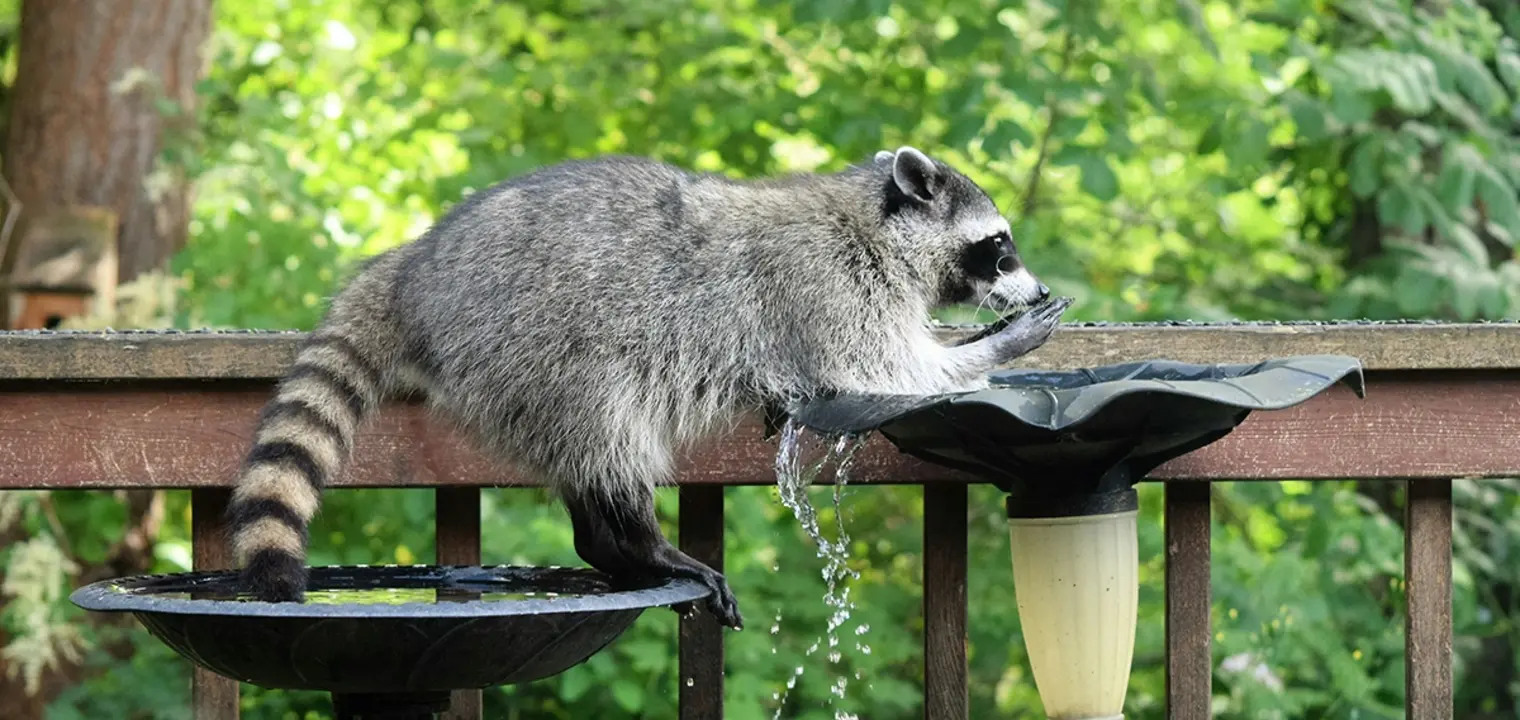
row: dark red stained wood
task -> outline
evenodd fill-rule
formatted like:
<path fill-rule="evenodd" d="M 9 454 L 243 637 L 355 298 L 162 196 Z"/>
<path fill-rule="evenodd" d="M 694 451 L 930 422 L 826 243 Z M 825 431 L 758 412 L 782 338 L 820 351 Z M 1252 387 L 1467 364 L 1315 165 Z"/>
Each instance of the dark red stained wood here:
<path fill-rule="evenodd" d="M 967 486 L 946 485 L 924 487 L 924 572 L 923 590 L 925 677 L 924 716 L 926 720 L 965 720 L 968 716 L 967 615 Z"/>
<path fill-rule="evenodd" d="M 194 570 L 214 570 L 225 569 L 231 566 L 225 535 L 224 514 L 231 492 L 222 488 L 205 488 L 192 491 L 191 499 L 192 539 L 192 560 Z M 239 687 L 237 682 L 195 665 L 192 678 L 192 707 L 195 720 L 239 720 Z"/>
<path fill-rule="evenodd" d="M 1222 479 L 1409 478 L 1520 475 L 1520 375 L 1498 371 L 1422 372 L 1370 374 L 1366 401 L 1339 386 L 1294 408 L 1254 414 L 1230 436 L 1161 467 L 1151 476 L 1156 479 Z M 204 487 L 230 484 L 251 435 L 252 424 L 269 391 L 262 383 L 245 389 L 218 389 L 215 383 L 156 386 L 54 384 L 0 392 L 0 488 Z M 353 464 L 335 486 L 515 485 L 521 479 L 485 461 L 415 406 L 391 406 L 361 432 Z M 676 480 L 682 484 L 773 484 L 774 441 L 763 441 L 758 423 L 746 422 L 731 436 L 718 438 L 688 456 Z M 852 481 L 862 483 L 964 483 L 969 476 L 908 458 L 877 435 L 857 458 Z"/>
<path fill-rule="evenodd" d="M 1210 485 L 1205 483 L 1172 483 L 1165 487 L 1166 603 L 1167 709 L 1170 720 L 1206 720 L 1211 717 L 1211 651 L 1210 520 Z"/>
<path fill-rule="evenodd" d="M 681 618 L 679 626 L 679 720 L 722 720 L 724 706 L 724 674 L 725 656 L 723 630 L 711 614 L 699 609 L 694 615 Z M 688 486 L 680 489 L 680 507 L 678 537 L 680 549 L 694 559 L 719 572 L 724 572 L 724 489 L 720 486 Z"/>
<path fill-rule="evenodd" d="M 437 563 L 445 565 L 480 565 L 481 547 L 481 514 L 480 489 L 471 487 L 438 488 L 435 492 L 435 531 Z M 482 692 L 477 689 L 454 691 L 450 710 L 442 715 L 442 720 L 482 720 Z M 466 600 L 475 593 L 462 593 L 459 599 Z M 449 599 L 440 595 L 441 600 Z"/>
<path fill-rule="evenodd" d="M 1428 479 L 1410 481 L 1407 486 L 1405 563 L 1407 608 L 1406 627 L 1406 716 L 1422 720 L 1440 720 L 1453 718 L 1452 629 L 1451 609 L 1452 601 L 1452 488 L 1450 479 Z"/>

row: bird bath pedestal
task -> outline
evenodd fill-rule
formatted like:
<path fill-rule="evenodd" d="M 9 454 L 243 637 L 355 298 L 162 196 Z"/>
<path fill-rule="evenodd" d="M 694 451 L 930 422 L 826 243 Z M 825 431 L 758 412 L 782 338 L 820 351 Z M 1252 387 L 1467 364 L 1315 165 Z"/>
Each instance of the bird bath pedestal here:
<path fill-rule="evenodd" d="M 1001 371 L 993 374 L 989 390 L 934 396 L 837 396 L 810 401 L 789 410 L 794 422 L 822 433 L 839 434 L 878 431 L 908 455 L 984 477 L 1005 491 L 1017 605 L 1034 679 L 1047 715 L 1054 720 L 1118 720 L 1122 714 L 1133 654 L 1138 593 L 1137 496 L 1133 486 L 1161 464 L 1223 438 L 1255 410 L 1277 410 L 1298 404 L 1342 381 L 1363 397 L 1362 369 L 1357 359 L 1341 356 L 1301 356 L 1247 365 L 1200 365 L 1163 361 L 1141 362 L 1069 371 Z"/>
<path fill-rule="evenodd" d="M 97 582 L 74 591 L 70 599 L 85 610 L 132 613 L 156 637 L 194 663 L 229 678 L 267 688 L 329 691 L 337 718 L 428 719 L 448 709 L 450 691 L 529 682 L 555 675 L 589 658 L 622 634 L 646 608 L 693 602 L 710 592 L 696 581 L 676 580 L 650 587 L 616 590 L 602 574 L 592 569 L 446 566 L 313 567 L 304 603 L 266 603 L 237 596 L 235 571 L 201 572 L 135 577 Z"/>

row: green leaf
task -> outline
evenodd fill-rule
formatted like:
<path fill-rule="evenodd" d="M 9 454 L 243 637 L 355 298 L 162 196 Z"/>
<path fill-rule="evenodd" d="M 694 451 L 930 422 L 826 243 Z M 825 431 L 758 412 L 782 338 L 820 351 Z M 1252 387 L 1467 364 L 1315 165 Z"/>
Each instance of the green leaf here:
<path fill-rule="evenodd" d="M 1269 145 L 1270 127 L 1254 116 L 1239 116 L 1233 124 L 1230 142 L 1225 145 L 1226 155 L 1232 165 L 1243 168 L 1251 168 L 1266 160 Z"/>
<path fill-rule="evenodd" d="M 1513 246 L 1520 237 L 1520 205 L 1517 205 L 1516 191 L 1500 173 L 1485 163 L 1479 170 L 1475 183 L 1477 195 L 1484 205 L 1487 215 L 1495 226 L 1490 230 L 1506 245 Z"/>
<path fill-rule="evenodd" d="M 1496 63 L 1500 77 L 1513 93 L 1520 94 L 1520 55 L 1506 49 L 1500 49 L 1496 56 Z"/>
<path fill-rule="evenodd" d="M 1378 71 L 1382 86 L 1389 94 L 1396 108 L 1403 112 L 1414 115 L 1422 115 L 1430 111 L 1433 106 L 1433 101 L 1430 91 L 1431 85 L 1426 85 L 1421 76 L 1409 63 L 1396 62 L 1389 65 L 1380 67 Z"/>
<path fill-rule="evenodd" d="M 1213 153 L 1220 147 L 1222 140 L 1222 132 L 1221 123 L 1217 121 L 1211 124 L 1203 133 L 1199 140 L 1196 150 L 1199 155 L 1205 155 Z"/>
<path fill-rule="evenodd" d="M 954 148 L 962 148 L 969 144 L 982 130 L 984 119 L 979 113 L 971 112 L 965 112 L 957 115 L 945 134 L 942 142 Z"/>
<path fill-rule="evenodd" d="M 1361 140 L 1353 150 L 1349 158 L 1348 169 L 1351 191 L 1359 198 L 1368 198 L 1376 191 L 1382 180 L 1383 137 L 1373 134 Z"/>
<path fill-rule="evenodd" d="M 1017 122 L 1010 120 L 1003 120 L 998 124 L 983 143 L 983 150 L 996 157 L 1007 157 L 1016 146 L 1026 149 L 1032 149 L 1036 143 L 1034 136 L 1025 128 Z"/>
<path fill-rule="evenodd" d="M 1090 121 L 1089 117 L 1081 116 L 1066 116 L 1058 119 L 1051 132 L 1055 139 L 1065 142 L 1069 142 L 1085 131 Z"/>
<path fill-rule="evenodd" d="M 1506 99 L 1504 89 L 1484 65 L 1482 61 L 1460 48 L 1438 43 L 1431 46 L 1431 52 L 1442 61 L 1454 81 L 1456 88 L 1465 95 L 1483 112 L 1492 112 Z"/>
<path fill-rule="evenodd" d="M 1107 202 L 1111 201 L 1117 197 L 1119 190 L 1119 182 L 1106 157 L 1095 154 L 1090 154 L 1077 161 L 1081 171 L 1081 186 L 1084 191 L 1102 201 Z"/>
<path fill-rule="evenodd" d="M 583 666 L 576 666 L 566 670 L 561 679 L 560 694 L 565 701 L 573 703 L 583 696 L 591 686 L 592 682 L 591 672 Z"/>
<path fill-rule="evenodd" d="M 1287 100 L 1288 110 L 1301 139 L 1311 143 L 1320 141 L 1328 135 L 1328 125 L 1325 108 L 1317 101 L 1295 91 Z"/>
<path fill-rule="evenodd" d="M 1475 191 L 1476 173 L 1475 163 L 1482 163 L 1481 157 L 1475 157 L 1476 153 L 1471 147 L 1465 144 L 1460 144 L 1448 148 L 1442 159 L 1442 167 L 1437 180 L 1437 195 L 1443 207 L 1452 214 L 1458 214 L 1471 206 Z"/>
<path fill-rule="evenodd" d="M 1474 282 L 1453 282 L 1451 297 L 1452 304 L 1457 320 L 1462 321 L 1470 321 L 1478 318 L 1480 301 L 1479 299 L 1480 289 Z"/>
<path fill-rule="evenodd" d="M 1427 268 L 1418 266 L 1405 266 L 1396 282 L 1400 290 L 1395 295 L 1395 299 L 1400 312 L 1407 317 L 1419 317 L 1429 315 L 1438 305 L 1441 279 Z"/>
<path fill-rule="evenodd" d="M 642 707 L 644 703 L 644 691 L 642 687 L 626 677 L 620 677 L 612 681 L 612 693 L 615 700 L 624 711 L 631 713 L 637 713 Z"/>
<path fill-rule="evenodd" d="M 1075 144 L 1064 144 L 1048 157 L 1047 161 L 1048 165 L 1061 167 L 1077 165 L 1085 158 L 1096 153 L 1097 149 L 1090 146 Z"/>
<path fill-rule="evenodd" d="M 1484 318 L 1497 319 L 1505 317 L 1509 309 L 1509 301 L 1504 289 L 1503 283 L 1497 273 L 1490 273 L 1475 283 L 1478 289 L 1478 299 L 1479 311 Z"/>
<path fill-rule="evenodd" d="M 1423 206 L 1415 188 L 1402 181 L 1396 181 L 1378 194 L 1377 203 L 1377 212 L 1380 221 L 1385 224 L 1399 227 L 1407 234 L 1413 236 L 1423 232 L 1429 223 Z"/>

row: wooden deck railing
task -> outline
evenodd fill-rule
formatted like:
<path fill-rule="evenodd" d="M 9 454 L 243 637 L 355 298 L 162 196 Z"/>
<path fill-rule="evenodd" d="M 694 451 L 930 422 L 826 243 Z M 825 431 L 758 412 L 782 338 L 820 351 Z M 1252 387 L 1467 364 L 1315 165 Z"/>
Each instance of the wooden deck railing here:
<path fill-rule="evenodd" d="M 1364 479 L 1407 483 L 1407 716 L 1428 720 L 1452 717 L 1451 617 L 1451 479 L 1520 476 L 1520 325 L 1285 325 L 1066 327 L 1020 366 L 1072 368 L 1159 357 L 1189 362 L 1247 362 L 1297 354 L 1338 353 L 1360 357 L 1368 371 L 1365 401 L 1339 386 L 1293 409 L 1257 413 L 1227 438 L 1159 468 L 1151 477 L 1165 483 L 1167 701 L 1170 718 L 1208 718 L 1212 670 L 1209 572 L 1210 480 Z M 219 522 L 229 483 L 248 442 L 255 416 L 302 336 L 296 333 L 84 334 L 0 333 L 0 489 L 191 488 L 195 567 L 225 567 Z M 967 718 L 966 607 L 968 476 L 910 459 L 877 438 L 857 458 L 852 483 L 922 484 L 924 493 L 925 716 L 934 720 Z M 436 487 L 437 560 L 446 564 L 480 561 L 480 487 L 520 485 L 520 480 L 487 464 L 413 406 L 393 406 L 368 426 L 356 443 L 355 464 L 333 487 Z M 714 568 L 723 567 L 723 486 L 773 483 L 773 448 L 752 425 L 701 451 L 681 466 L 679 545 Z M 715 623 L 702 613 L 680 624 L 680 698 L 682 720 L 722 717 L 723 639 Z M 223 677 L 196 672 L 194 710 L 201 720 L 237 718 L 237 685 Z M 459 693 L 451 718 L 479 718 L 479 694 Z"/>

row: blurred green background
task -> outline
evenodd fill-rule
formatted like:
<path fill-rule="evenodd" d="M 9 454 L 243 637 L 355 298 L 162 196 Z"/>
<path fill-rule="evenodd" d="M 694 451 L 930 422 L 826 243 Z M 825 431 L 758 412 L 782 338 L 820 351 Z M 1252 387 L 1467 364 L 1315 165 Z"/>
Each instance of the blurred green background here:
<path fill-rule="evenodd" d="M 165 135 L 160 160 L 185 171 L 196 187 L 187 243 L 161 275 L 139 281 L 131 308 L 97 326 L 310 328 L 352 261 L 411 239 L 466 192 L 560 159 L 620 151 L 742 176 L 838 167 L 910 143 L 967 171 L 1007 212 L 1026 261 L 1058 293 L 1078 297 L 1069 320 L 1386 319 L 1493 320 L 1520 317 L 1520 201 L 1520 7 L 1507 0 L 1242 0 L 1030 0 L 868 0 L 518 1 L 217 0 L 194 117 Z M 1213 548 L 1215 715 L 1242 718 L 1402 718 L 1402 493 L 1379 483 L 1218 484 Z M 839 710 L 870 720 L 921 717 L 921 493 L 917 488 L 849 489 L 843 503 L 854 571 L 839 663 L 807 650 L 825 634 L 823 561 L 771 487 L 728 490 L 727 571 L 750 625 L 727 639 L 727 717 L 772 718 L 794 668 L 804 668 L 779 717 L 832 719 Z M 54 492 L 0 495 L 0 527 L 24 528 L 26 540 L 4 548 L 6 659 L 15 673 L 73 672 L 47 699 L 49 718 L 188 718 L 189 666 L 139 630 L 89 625 L 63 598 L 86 568 L 100 565 L 133 516 L 121 495 Z M 1519 504 L 1512 481 L 1457 482 L 1454 609 L 1457 718 L 1520 718 Z M 606 652 L 552 680 L 486 692 L 487 718 L 674 718 L 676 616 L 652 611 Z M 973 718 L 1041 716 L 1015 613 L 1001 496 L 979 486 L 971 491 L 970 696 Z M 334 491 L 313 530 L 312 563 L 431 561 L 431 491 Z M 567 516 L 540 491 L 485 492 L 485 562 L 576 564 Z M 1142 490 L 1140 627 L 1127 718 L 1164 717 L 1161 489 Z M 158 571 L 189 566 L 187 493 L 167 492 L 152 548 Z M 328 718 L 325 696 L 243 689 L 243 718 Z M 828 490 L 814 491 L 825 529 L 835 522 Z M 666 490 L 659 501 L 673 536 L 677 498 Z M 14 38 L 17 2 L 0 3 Z"/>

